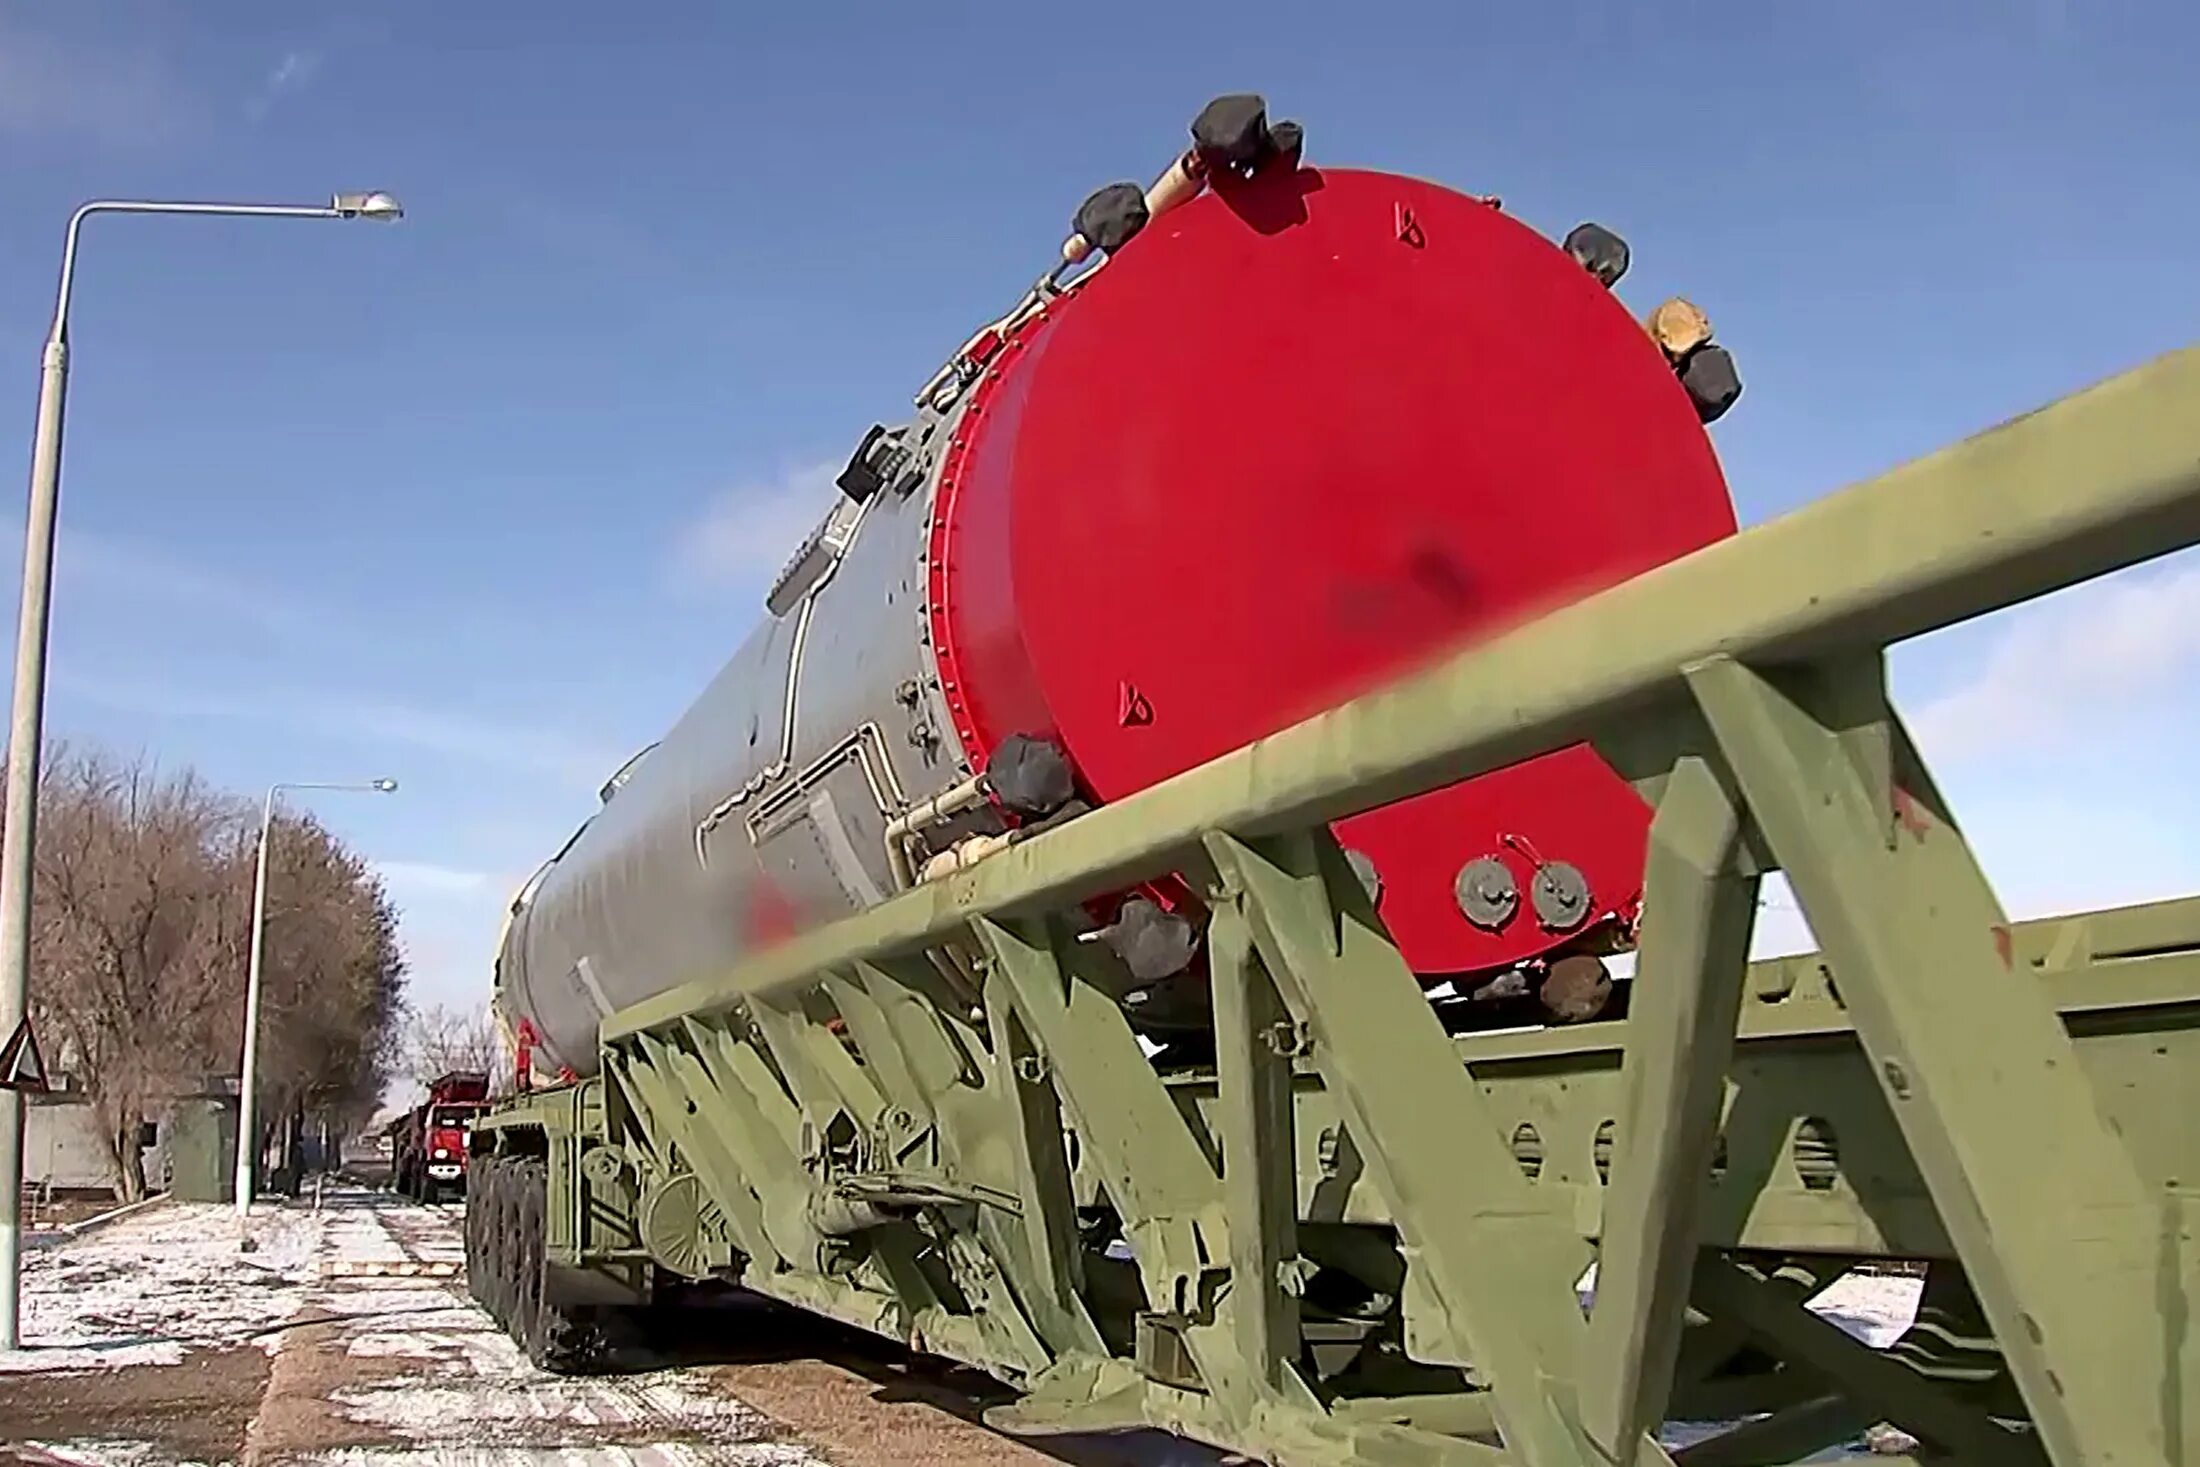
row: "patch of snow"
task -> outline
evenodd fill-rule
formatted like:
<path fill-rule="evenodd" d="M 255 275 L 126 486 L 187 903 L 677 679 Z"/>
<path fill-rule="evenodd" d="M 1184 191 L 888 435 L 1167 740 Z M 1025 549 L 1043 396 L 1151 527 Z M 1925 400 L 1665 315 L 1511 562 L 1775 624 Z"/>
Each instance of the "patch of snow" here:
<path fill-rule="evenodd" d="M 297 1311 L 314 1279 L 322 1216 L 304 1205 L 268 1204 L 253 1216 L 254 1252 L 241 1252 L 231 1209 L 222 1204 L 168 1202 L 125 1217 L 99 1230 L 24 1256 L 22 1280 L 22 1349 L 0 1353 L 0 1372 L 69 1371 L 176 1363 L 192 1350 L 231 1347 L 252 1341 L 272 1350 L 274 1331 Z"/>
<path fill-rule="evenodd" d="M 801 1448 L 782 1443 L 757 1442 L 703 1447 L 683 1444 L 664 1444 L 648 1446 L 546 1449 L 529 1447 L 448 1448 L 354 1448 L 297 1458 L 302 1463 L 326 1464 L 330 1467 L 515 1467 L 540 1467 L 547 1458 L 574 1467 L 705 1467 L 821 1467 L 820 1459 Z"/>
<path fill-rule="evenodd" d="M 1892 1344 L 1914 1322 L 1923 1286 L 1922 1277 L 1850 1271 L 1808 1300 L 1805 1307 L 1877 1350 Z M 1593 1261 L 1576 1284 L 1578 1301 L 1586 1312 L 1593 1306 L 1597 1269 Z"/>
<path fill-rule="evenodd" d="M 553 1459 L 574 1467 L 671 1467 L 675 1464 L 727 1463 L 742 1467 L 823 1467 L 818 1458 L 801 1446 L 770 1440 L 782 1430 L 769 1418 L 719 1391 L 700 1372 L 674 1371 L 642 1379 L 556 1377 L 536 1368 L 511 1338 L 465 1295 L 462 1279 L 378 1277 L 360 1266 L 377 1261 L 393 1265 L 463 1258 L 459 1211 L 391 1203 L 332 1207 L 323 1242 L 324 1266 L 302 1317 L 332 1324 L 347 1356 L 379 1359 L 371 1379 L 328 1391 L 327 1402 L 365 1432 L 392 1439 L 383 1445 L 328 1452 L 298 1460 L 365 1467 L 412 1463 L 536 1463 Z"/>
<path fill-rule="evenodd" d="M 481 1381 L 469 1380 L 456 1384 L 429 1384 L 413 1377 L 390 1385 L 336 1392 L 331 1398 L 355 1421 L 406 1430 L 432 1442 L 456 1427 L 472 1435 L 499 1424 L 566 1424 L 589 1428 L 647 1420 L 654 1415 L 672 1419 L 684 1430 L 708 1432 L 729 1427 L 761 1433 L 770 1430 L 770 1419 L 729 1397 L 699 1395 L 670 1384 L 652 1385 L 633 1392 L 614 1384 L 537 1376 L 534 1380 L 483 1391 Z"/>
<path fill-rule="evenodd" d="M 1922 1277 L 1853 1272 L 1846 1274 L 1810 1300 L 1807 1307 L 1877 1350 L 1891 1345 L 1914 1322 L 1923 1286 Z"/>
<path fill-rule="evenodd" d="M 154 1443 L 128 1440 L 86 1440 L 64 1441 L 27 1441 L 20 1445 L 39 1455 L 31 1459 L 70 1464 L 74 1467 L 203 1467 L 194 1459 L 180 1459 Z"/>
<path fill-rule="evenodd" d="M 357 1357 L 378 1357 L 434 1360 L 450 1358 L 450 1352 L 437 1342 L 423 1338 L 419 1335 L 393 1332 L 372 1332 L 352 1337 L 345 1342 L 346 1355 Z"/>

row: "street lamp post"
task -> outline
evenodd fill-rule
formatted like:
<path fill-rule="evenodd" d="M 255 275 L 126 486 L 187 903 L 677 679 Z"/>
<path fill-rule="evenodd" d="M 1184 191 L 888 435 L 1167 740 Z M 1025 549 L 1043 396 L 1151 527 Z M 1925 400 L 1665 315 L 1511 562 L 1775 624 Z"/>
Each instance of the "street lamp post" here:
<path fill-rule="evenodd" d="M 257 1154 L 256 1121 L 256 1081 L 262 965 L 272 820 L 277 792 L 287 789 L 343 790 L 388 793 L 398 788 L 395 779 L 380 779 L 365 783 L 276 783 L 269 787 L 263 807 L 256 862 L 239 1089 L 239 1106 L 234 1181 L 234 1205 L 240 1230 L 246 1226 L 253 1197 Z"/>
<path fill-rule="evenodd" d="M 154 201 L 98 200 L 81 205 L 68 221 L 54 318 L 44 348 L 32 460 L 4 801 L 4 831 L 0 831 L 0 1032 L 11 1032 L 27 1011 L 30 919 L 52 569 L 68 357 L 68 316 L 80 231 L 86 219 L 100 212 L 302 218 L 396 220 L 403 208 L 387 193 L 338 194 L 326 207 Z M 19 1344 L 20 1209 L 24 1107 L 19 1093 L 0 1089 L 0 1351 Z"/>

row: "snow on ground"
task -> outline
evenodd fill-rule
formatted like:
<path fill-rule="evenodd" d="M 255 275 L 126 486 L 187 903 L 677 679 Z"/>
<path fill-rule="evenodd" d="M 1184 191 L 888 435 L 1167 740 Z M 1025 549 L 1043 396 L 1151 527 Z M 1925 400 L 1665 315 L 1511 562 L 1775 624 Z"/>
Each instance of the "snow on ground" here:
<path fill-rule="evenodd" d="M 743 1467 L 821 1467 L 811 1451 L 783 1441 L 777 1423 L 711 1386 L 698 1371 L 668 1370 L 634 1378 L 563 1379 L 540 1372 L 464 1293 L 460 1208 L 425 1208 L 355 1189 L 331 1193 L 324 1205 L 268 1202 L 254 1211 L 254 1251 L 243 1252 L 231 1209 L 217 1204 L 164 1203 L 25 1254 L 23 1350 L 0 1353 L 0 1372 L 74 1372 L 175 1365 L 193 1352 L 258 1344 L 276 1357 L 254 1432 L 258 1455 L 271 1460 L 340 1464 L 560 1463 L 562 1467 L 666 1467 L 697 1462 Z M 28 1460 L 78 1467 L 178 1467 L 186 1460 L 150 1442 L 85 1438 L 20 1444 Z"/>
<path fill-rule="evenodd" d="M 253 1214 L 254 1252 L 242 1252 L 232 1209 L 219 1203 L 162 1203 L 75 1238 L 63 1239 L 24 1253 L 22 1283 L 21 1350 L 0 1351 L 0 1372 L 91 1369 L 179 1362 L 190 1350 L 231 1346 L 257 1340 L 272 1349 L 271 1331 L 297 1311 L 315 1277 L 320 1218 L 306 1207 L 264 1205 Z"/>
<path fill-rule="evenodd" d="M 340 1351 L 342 1365 L 316 1367 L 333 1381 L 322 1399 L 340 1425 L 321 1432 L 368 1443 L 284 1456 L 284 1460 L 340 1464 L 561 1462 L 571 1467 L 717 1462 L 734 1467 L 823 1467 L 818 1457 L 797 1445 L 774 1439 L 783 1433 L 769 1418 L 712 1387 L 697 1370 L 662 1370 L 640 1377 L 560 1378 L 541 1371 L 466 1295 L 450 1266 L 463 1261 L 458 1209 L 409 1206 L 359 1195 L 332 1197 L 323 1239 L 322 1282 L 307 1303 L 307 1318 L 337 1322 L 334 1342 L 314 1348 Z"/>
<path fill-rule="evenodd" d="M 153 1443 L 109 1440 L 27 1443 L 18 1448 L 27 1461 L 59 1467 L 206 1467 L 200 1464 L 177 1458 Z"/>
<path fill-rule="evenodd" d="M 1809 1300 L 1810 1310 L 1837 1325 L 1874 1349 L 1887 1348 L 1913 1324 L 1924 1284 L 1921 1276 L 1850 1272 Z"/>
<path fill-rule="evenodd" d="M 794 1449 L 767 1444 L 731 1448 L 670 1443 L 639 1447 L 611 1447 L 588 1451 L 541 1448 L 443 1447 L 412 1449 L 346 1449 L 303 1459 L 333 1467 L 471 1467 L 577 1467 L 585 1464 L 624 1467 L 763 1467 L 820 1463 L 820 1459 Z"/>
<path fill-rule="evenodd" d="M 1841 1276 L 1806 1302 L 1807 1309 L 1877 1350 L 1893 1343 L 1914 1321 L 1922 1291 L 1922 1276 L 1853 1271 Z M 1593 1261 L 1576 1284 L 1577 1296 L 1585 1312 L 1593 1305 L 1597 1270 Z"/>
<path fill-rule="evenodd" d="M 306 1401 L 313 1440 L 279 1452 L 278 1460 L 343 1464 L 559 1462 L 567 1467 L 654 1467 L 705 1462 L 747 1467 L 812 1467 L 822 1459 L 783 1438 L 784 1430 L 694 1370 L 660 1370 L 639 1377 L 559 1378 L 540 1372 L 464 1293 L 460 1208 L 425 1208 L 355 1190 L 333 1194 L 322 1209 L 303 1203 L 263 1205 L 254 1216 L 255 1251 L 241 1252 L 231 1211 L 218 1204 L 165 1203 L 25 1255 L 23 1351 L 0 1353 L 0 1371 L 82 1370 L 176 1363 L 191 1351 L 257 1344 L 277 1354 L 268 1401 L 290 1394 Z M 1874 1346 L 1885 1346 L 1908 1326 L 1917 1306 L 1918 1279 L 1859 1273 L 1844 1277 L 1810 1302 L 1813 1310 Z M 41 1443 L 51 1462 L 129 1467 L 177 1461 L 133 1442 Z"/>

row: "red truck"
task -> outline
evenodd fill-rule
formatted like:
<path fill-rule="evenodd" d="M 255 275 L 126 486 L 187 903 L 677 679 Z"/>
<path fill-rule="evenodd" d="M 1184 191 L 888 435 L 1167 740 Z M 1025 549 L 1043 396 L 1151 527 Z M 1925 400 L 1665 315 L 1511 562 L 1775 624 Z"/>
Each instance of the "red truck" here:
<path fill-rule="evenodd" d="M 431 1204 L 447 1195 L 462 1195 L 465 1189 L 467 1129 L 472 1119 L 488 1108 L 488 1075 L 480 1072 L 449 1072 L 429 1084 L 427 1100 L 390 1123 L 392 1181 L 398 1193 Z"/>

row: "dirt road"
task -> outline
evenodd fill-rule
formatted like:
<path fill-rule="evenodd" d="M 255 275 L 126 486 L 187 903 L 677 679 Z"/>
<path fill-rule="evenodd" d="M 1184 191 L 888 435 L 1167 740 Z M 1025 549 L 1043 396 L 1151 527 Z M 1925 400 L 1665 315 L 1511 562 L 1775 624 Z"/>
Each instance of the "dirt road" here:
<path fill-rule="evenodd" d="M 1021 1467 L 1067 1462 L 1109 1467 L 1218 1463 L 1217 1456 L 1158 1436 L 1025 1445 L 975 1424 L 984 1378 L 913 1359 L 888 1344 L 757 1302 L 697 1312 L 660 1357 L 631 1374 L 578 1381 L 539 1373 L 465 1295 L 459 1207 L 420 1207 L 384 1193 L 350 1190 L 331 1193 L 317 1212 L 308 1203 L 263 1208 L 252 1253 L 241 1253 L 226 1209 L 170 1203 L 33 1254 L 26 1275 L 26 1349 L 0 1358 L 0 1461 L 166 1467 L 189 1463 L 397 1463 L 726 1464 L 735 1467 L 921 1467 L 926 1464 Z"/>
<path fill-rule="evenodd" d="M 227 1208 L 164 1203 L 79 1237 L 55 1239 L 27 1255 L 24 1350 L 0 1355 L 0 1464 L 160 1467 L 223 1463 L 554 1463 L 577 1467 L 713 1465 L 749 1467 L 1215 1467 L 1232 1459 L 1158 1434 L 1022 1442 L 977 1425 L 978 1409 L 1001 1392 L 983 1376 L 919 1358 L 868 1335 L 743 1296 L 682 1313 L 653 1356 L 622 1375 L 575 1380 L 541 1373 L 466 1295 L 459 1206 L 423 1207 L 384 1193 L 354 1189 L 331 1193 L 322 1204 L 265 1205 L 255 1219 L 253 1251 L 242 1252 Z M 1914 1303 L 1914 1283 L 1857 1276 L 1813 1305 L 1875 1344 L 1898 1332 Z"/>

